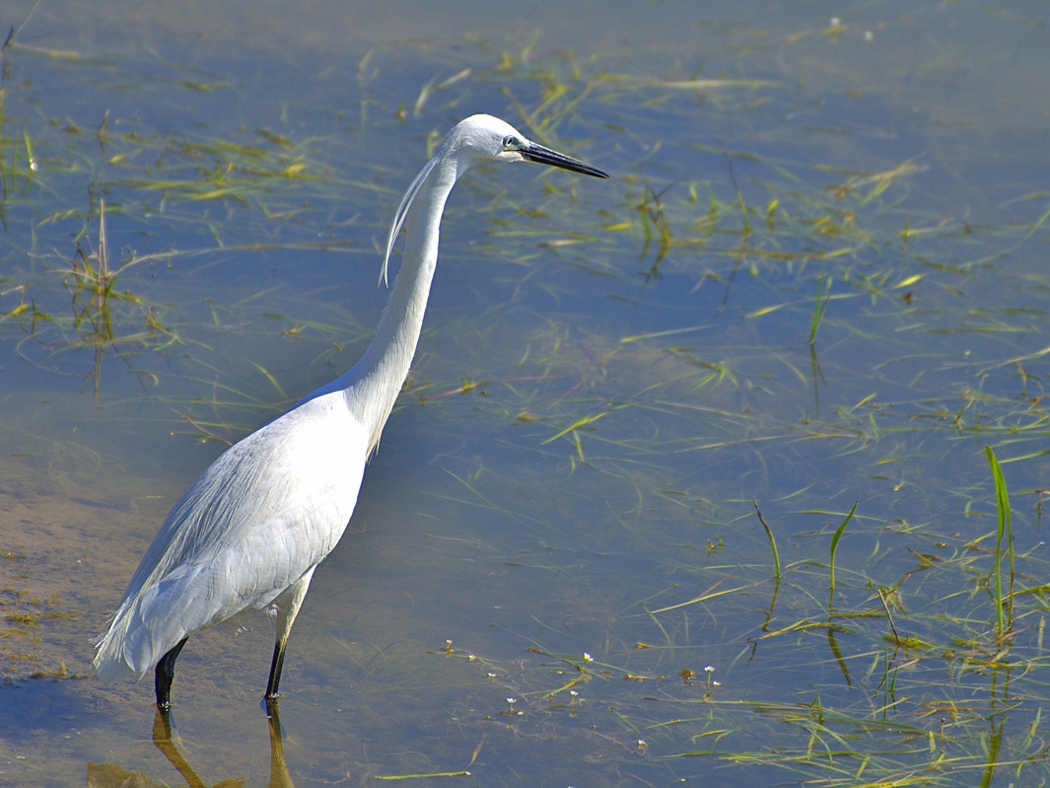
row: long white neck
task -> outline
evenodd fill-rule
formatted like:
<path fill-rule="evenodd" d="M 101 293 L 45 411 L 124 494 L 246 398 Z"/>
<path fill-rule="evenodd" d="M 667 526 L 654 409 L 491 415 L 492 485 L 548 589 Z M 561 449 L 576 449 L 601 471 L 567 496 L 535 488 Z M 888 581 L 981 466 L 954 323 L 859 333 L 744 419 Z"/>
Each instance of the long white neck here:
<path fill-rule="evenodd" d="M 309 395 L 306 399 L 344 389 L 350 411 L 369 431 L 369 454 L 379 441 L 379 437 L 406 378 L 417 346 L 438 256 L 440 223 L 447 198 L 456 182 L 457 168 L 454 160 L 443 158 L 431 172 L 417 194 L 405 221 L 406 234 L 402 261 L 389 301 L 382 314 L 374 337 L 361 359 L 344 375 Z"/>

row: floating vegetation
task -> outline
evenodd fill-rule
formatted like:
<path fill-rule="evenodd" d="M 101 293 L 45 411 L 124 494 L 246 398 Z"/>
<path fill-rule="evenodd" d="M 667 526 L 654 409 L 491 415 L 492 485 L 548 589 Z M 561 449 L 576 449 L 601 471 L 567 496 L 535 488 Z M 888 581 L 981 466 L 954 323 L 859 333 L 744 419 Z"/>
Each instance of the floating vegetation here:
<path fill-rule="evenodd" d="M 4 584 L 0 591 L 0 669 L 3 681 L 9 682 L 16 679 L 59 679 L 71 676 L 67 663 L 68 654 L 63 654 L 48 638 L 41 638 L 41 632 L 63 628 L 64 623 L 79 620 L 83 615 L 82 611 L 69 608 L 57 591 L 45 597 L 39 595 L 40 584 L 31 582 L 27 555 L 8 551 L 0 557 L 0 578 Z"/>

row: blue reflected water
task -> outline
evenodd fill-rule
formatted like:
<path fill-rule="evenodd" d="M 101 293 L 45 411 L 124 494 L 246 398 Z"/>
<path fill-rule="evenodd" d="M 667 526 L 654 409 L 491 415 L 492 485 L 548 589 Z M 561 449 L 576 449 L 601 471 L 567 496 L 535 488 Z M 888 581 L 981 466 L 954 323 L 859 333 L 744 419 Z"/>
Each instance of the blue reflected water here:
<path fill-rule="evenodd" d="M 925 774 L 948 783 L 980 771 L 990 785 L 1046 780 L 1039 720 L 1044 621 L 1041 490 L 1045 476 L 1046 221 L 1046 11 L 1039 2 L 1017 3 L 1008 11 L 965 3 L 769 4 L 651 4 L 575 2 L 495 12 L 490 4 L 277 7 L 103 4 L 84 9 L 26 3 L 6 22 L 20 29 L 5 52 L 0 310 L 2 596 L 0 784 L 118 784 L 132 771 L 155 784 L 370 782 L 376 776 L 447 774 L 465 784 L 547 785 L 841 783 Z M 177 751 L 196 778 L 155 745 L 151 686 L 102 684 L 90 674 L 90 645 L 171 503 L 223 448 L 351 365 L 365 348 L 386 296 L 375 284 L 387 227 L 401 193 L 441 132 L 474 111 L 489 111 L 615 175 L 608 184 L 516 167 L 472 173 L 454 192 L 443 229 L 441 261 L 410 383 L 389 424 L 344 541 L 320 568 L 291 640 L 280 709 L 287 774 L 272 771 L 274 744 L 259 706 L 273 638 L 268 621 L 249 617 L 191 640 L 174 684 Z M 996 448 L 1012 495 L 1016 563 L 1015 633 L 997 640 L 991 575 L 997 518 L 984 445 Z M 121 269 L 102 311 L 83 274 L 97 265 L 103 199 L 110 270 Z M 829 589 L 830 540 L 855 501 L 858 507 L 836 547 L 836 589 Z M 808 341 L 819 286 L 829 297 L 812 346 Z M 776 537 L 780 582 L 754 502 Z"/>

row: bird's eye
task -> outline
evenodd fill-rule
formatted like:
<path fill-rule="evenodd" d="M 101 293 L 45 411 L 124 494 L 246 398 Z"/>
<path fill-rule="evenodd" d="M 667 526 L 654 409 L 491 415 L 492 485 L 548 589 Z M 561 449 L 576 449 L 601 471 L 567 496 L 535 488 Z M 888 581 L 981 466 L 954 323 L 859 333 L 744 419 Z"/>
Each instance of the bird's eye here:
<path fill-rule="evenodd" d="M 502 145 L 505 150 L 517 149 L 521 147 L 522 143 L 521 139 L 513 135 L 509 135 L 503 138 Z"/>

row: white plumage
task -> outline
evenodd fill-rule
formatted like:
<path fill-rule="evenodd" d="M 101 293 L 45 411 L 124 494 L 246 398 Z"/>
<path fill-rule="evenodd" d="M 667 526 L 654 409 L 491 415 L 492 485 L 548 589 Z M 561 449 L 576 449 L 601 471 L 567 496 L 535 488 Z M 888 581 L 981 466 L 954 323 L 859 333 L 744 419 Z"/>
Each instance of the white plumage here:
<path fill-rule="evenodd" d="M 100 642 L 95 662 L 99 677 L 112 680 L 131 673 L 141 678 L 163 655 L 186 636 L 248 608 L 264 609 L 314 568 L 338 542 L 354 508 L 365 464 L 366 431 L 345 407 L 343 391 L 310 400 L 241 440 L 218 458 L 175 505 L 134 574 L 110 628 Z"/>

